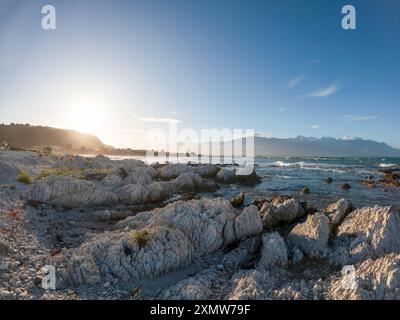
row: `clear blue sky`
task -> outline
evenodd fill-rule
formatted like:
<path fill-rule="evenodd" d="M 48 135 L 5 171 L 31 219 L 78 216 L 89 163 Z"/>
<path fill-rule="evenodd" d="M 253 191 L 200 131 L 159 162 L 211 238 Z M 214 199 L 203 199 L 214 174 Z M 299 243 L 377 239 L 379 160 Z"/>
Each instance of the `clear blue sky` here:
<path fill-rule="evenodd" d="M 0 122 L 18 122 L 66 127 L 94 133 L 107 143 L 117 146 L 139 147 L 144 130 L 156 126 L 164 126 L 173 119 L 179 120 L 181 128 L 251 128 L 268 136 L 289 137 L 298 135 L 315 136 L 357 136 L 386 142 L 400 148 L 400 0 L 377 1 L 287 0 L 272 1 L 204 0 L 80 1 L 0 0 Z M 52 31 L 41 30 L 41 7 L 46 4 L 53 4 L 57 11 L 57 29 Z M 341 7 L 346 4 L 354 5 L 357 12 L 357 30 L 344 31 L 341 27 Z"/>

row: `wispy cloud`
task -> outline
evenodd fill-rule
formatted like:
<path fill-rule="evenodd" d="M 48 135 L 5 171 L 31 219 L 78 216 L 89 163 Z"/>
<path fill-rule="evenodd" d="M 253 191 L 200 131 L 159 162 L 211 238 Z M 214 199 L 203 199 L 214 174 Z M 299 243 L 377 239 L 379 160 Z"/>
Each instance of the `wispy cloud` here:
<path fill-rule="evenodd" d="M 331 95 L 338 91 L 339 89 L 338 85 L 334 84 L 331 85 L 327 87 L 321 88 L 308 94 L 307 97 L 326 97 Z"/>
<path fill-rule="evenodd" d="M 321 127 L 321 125 L 317 124 L 313 124 L 315 125 L 311 125 L 310 128 L 313 129 L 317 129 Z"/>
<path fill-rule="evenodd" d="M 312 59 L 314 60 L 311 60 L 307 63 L 310 65 L 318 64 L 321 62 L 317 59 Z"/>
<path fill-rule="evenodd" d="M 286 107 L 282 107 L 277 110 L 280 112 L 285 112 L 287 110 Z"/>
<path fill-rule="evenodd" d="M 300 84 L 305 78 L 305 76 L 304 75 L 300 75 L 298 76 L 297 76 L 291 79 L 288 83 L 286 87 L 288 89 L 292 89 Z"/>
<path fill-rule="evenodd" d="M 174 118 L 164 118 L 146 117 L 134 117 L 134 119 L 145 122 L 163 123 L 182 123 L 182 121 Z"/>
<path fill-rule="evenodd" d="M 373 115 L 366 115 L 352 114 L 350 115 L 345 115 L 344 118 L 345 120 L 350 121 L 365 121 L 374 120 L 378 118 L 377 116 Z"/>

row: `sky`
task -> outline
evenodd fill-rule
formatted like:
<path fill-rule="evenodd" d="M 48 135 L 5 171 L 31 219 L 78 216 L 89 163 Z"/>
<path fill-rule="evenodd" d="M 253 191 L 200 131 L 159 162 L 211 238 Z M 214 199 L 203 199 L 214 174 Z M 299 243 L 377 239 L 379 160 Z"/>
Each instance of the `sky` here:
<path fill-rule="evenodd" d="M 166 129 L 172 122 L 180 129 L 252 129 L 262 136 L 286 138 L 301 135 L 306 136 L 359 137 L 381 141 L 400 148 L 400 1 L 348 0 L 276 0 L 272 1 L 238 0 L 115 0 L 111 1 L 93 0 L 80 1 L 76 0 L 0 0 L 0 123 L 26 123 L 74 129 L 95 134 L 105 143 L 118 147 L 146 147 L 145 136 L 149 129 Z M 352 4 L 356 10 L 356 30 L 344 30 L 341 26 L 342 6 Z M 49 4 L 56 8 L 56 30 L 42 30 L 42 7 Z"/>

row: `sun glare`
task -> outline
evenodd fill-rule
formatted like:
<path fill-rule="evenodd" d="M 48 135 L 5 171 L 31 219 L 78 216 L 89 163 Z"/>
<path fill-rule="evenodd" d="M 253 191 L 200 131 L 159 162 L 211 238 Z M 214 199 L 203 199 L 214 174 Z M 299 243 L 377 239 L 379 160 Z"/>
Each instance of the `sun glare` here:
<path fill-rule="evenodd" d="M 98 135 L 103 131 L 106 124 L 106 112 L 105 108 L 104 101 L 98 97 L 84 96 L 85 97 L 80 97 L 73 102 L 70 103 L 70 107 L 68 109 L 67 121 L 66 125 L 68 128 L 76 130 L 84 133 L 88 133 Z"/>

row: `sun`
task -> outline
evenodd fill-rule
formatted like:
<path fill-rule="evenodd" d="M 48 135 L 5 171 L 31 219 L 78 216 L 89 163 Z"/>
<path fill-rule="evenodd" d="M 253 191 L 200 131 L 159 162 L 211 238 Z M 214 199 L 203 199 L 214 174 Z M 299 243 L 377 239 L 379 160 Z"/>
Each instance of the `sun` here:
<path fill-rule="evenodd" d="M 67 113 L 66 126 L 71 129 L 86 133 L 98 135 L 105 130 L 106 122 L 106 111 L 104 101 L 100 97 L 85 95 L 87 96 L 82 96 L 70 103 Z"/>

